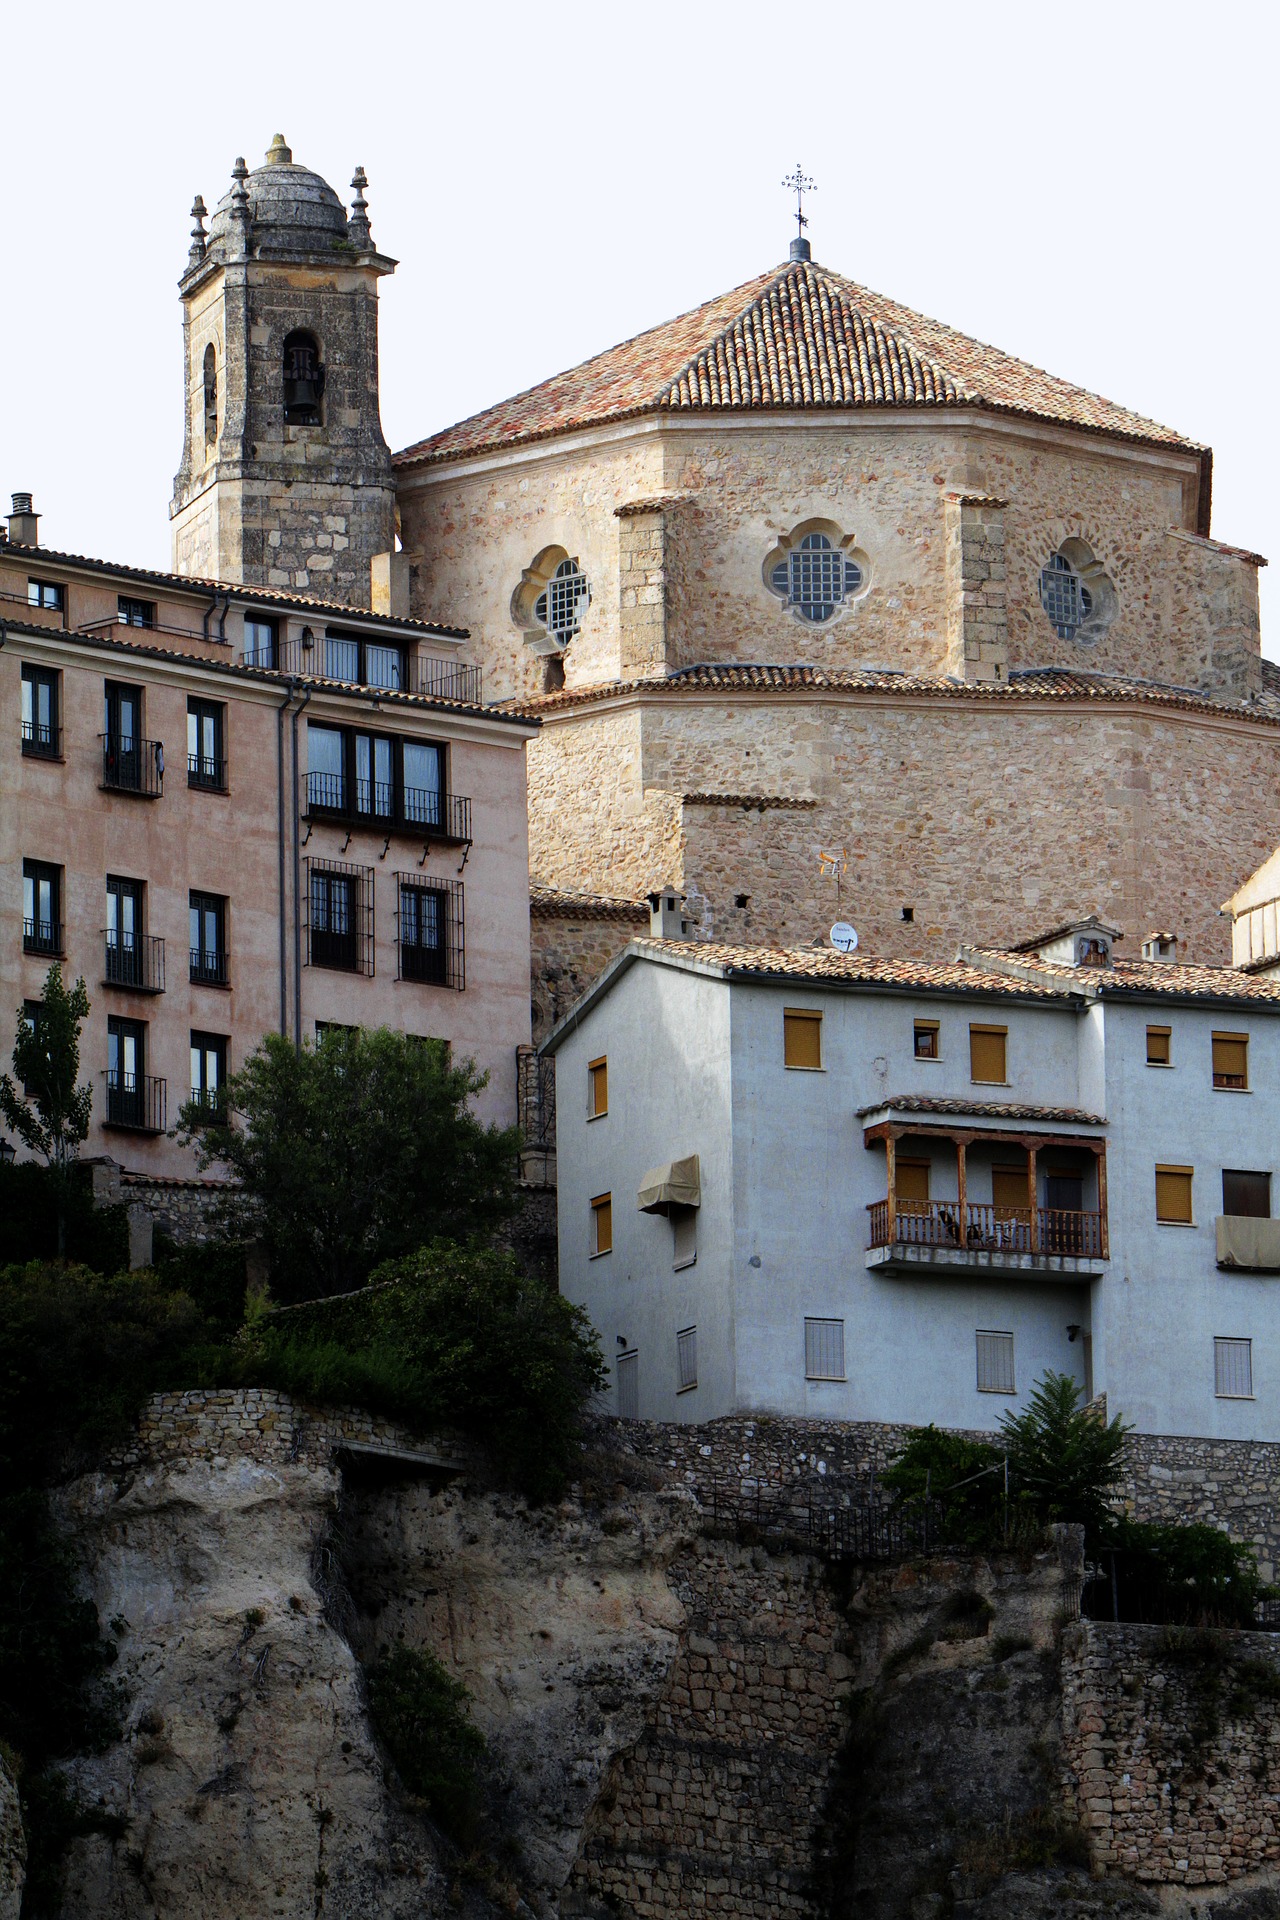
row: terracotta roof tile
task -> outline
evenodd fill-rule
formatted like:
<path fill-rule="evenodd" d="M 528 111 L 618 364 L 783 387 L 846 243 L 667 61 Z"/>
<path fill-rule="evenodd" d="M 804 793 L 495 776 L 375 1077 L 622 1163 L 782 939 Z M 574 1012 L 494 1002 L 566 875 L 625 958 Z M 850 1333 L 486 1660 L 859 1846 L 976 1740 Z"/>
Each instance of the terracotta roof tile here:
<path fill-rule="evenodd" d="M 1164 996 L 1205 1001 L 1237 1000 L 1280 1007 L 1280 981 L 1255 978 L 1239 967 L 1122 959 L 1113 954 L 1110 967 L 1075 967 L 1021 951 L 966 947 L 961 951 L 981 969 L 985 963 L 1009 968 L 1009 977 L 1034 978 L 1060 982 L 1064 987 L 1107 998 Z"/>
<path fill-rule="evenodd" d="M 734 946 L 699 940 L 670 940 L 637 937 L 627 950 L 641 957 L 689 963 L 719 973 L 725 980 L 766 980 L 878 986 L 901 990 L 953 992 L 1042 1000 L 1063 997 L 1063 984 L 1053 981 L 1017 980 L 1008 974 L 959 962 L 946 963 L 872 957 L 862 954 L 847 954 L 828 948 L 777 949 Z"/>
<path fill-rule="evenodd" d="M 533 882 L 530 886 L 530 912 L 533 917 L 546 918 L 566 917 L 571 918 L 626 921 L 649 923 L 649 908 L 645 902 L 618 897 L 560 889 Z"/>
<path fill-rule="evenodd" d="M 1199 453 L 1203 450 L 1170 429 L 966 336 L 811 262 L 791 262 L 404 450 L 395 459 L 402 466 L 458 457 L 639 414 L 712 410 L 967 406 L 1009 412 Z"/>
<path fill-rule="evenodd" d="M 1229 701 L 1190 687 L 1162 683 L 1133 676 L 1059 668 L 1016 669 L 1006 681 L 965 682 L 953 678 L 918 676 L 887 668 L 834 669 L 762 663 L 700 663 L 667 675 L 599 683 L 525 698 L 518 703 L 521 710 L 536 714 L 549 713 L 641 692 L 653 697 L 678 697 L 687 693 L 734 690 L 789 693 L 804 689 L 887 694 L 905 698 L 942 698 L 1002 703 L 1011 701 L 1078 700 L 1109 704 L 1139 704 L 1280 723 L 1280 669 L 1263 660 L 1263 691 L 1255 701 Z"/>
<path fill-rule="evenodd" d="M 884 1098 L 857 1110 L 858 1119 L 886 1109 L 909 1113 L 1047 1122 L 1101 1126 L 1106 1124 L 1105 1117 L 1072 1107 L 1038 1106 L 1021 1103 L 973 1100 L 957 1098 L 903 1095 Z"/>

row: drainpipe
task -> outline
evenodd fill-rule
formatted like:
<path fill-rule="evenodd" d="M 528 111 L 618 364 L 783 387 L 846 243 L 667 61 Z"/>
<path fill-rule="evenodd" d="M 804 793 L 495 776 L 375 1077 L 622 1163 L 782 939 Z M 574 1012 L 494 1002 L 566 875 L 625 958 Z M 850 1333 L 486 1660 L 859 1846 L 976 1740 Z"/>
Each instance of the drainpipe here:
<path fill-rule="evenodd" d="M 202 639 L 206 644 L 209 640 L 209 624 L 217 605 L 218 596 L 216 592 L 211 598 L 202 618 Z"/>
<path fill-rule="evenodd" d="M 300 705 L 291 711 L 293 797 L 292 802 L 293 830 L 294 900 L 294 1034 L 295 1048 L 300 1051 L 302 1039 L 301 1006 L 301 886 L 299 781 L 298 718 L 312 696 L 312 687 L 305 686 Z"/>
<path fill-rule="evenodd" d="M 224 592 L 222 609 L 219 619 L 219 643 L 226 645 L 226 639 L 225 624 L 231 601 L 231 592 Z"/>
<path fill-rule="evenodd" d="M 286 693 L 278 709 L 277 725 L 279 934 L 279 980 L 280 1000 L 279 1029 L 282 1036 L 288 1031 L 287 1003 L 287 912 L 284 795 L 285 772 L 284 733 L 284 716 L 295 695 L 296 683 L 290 678 L 286 683 Z"/>

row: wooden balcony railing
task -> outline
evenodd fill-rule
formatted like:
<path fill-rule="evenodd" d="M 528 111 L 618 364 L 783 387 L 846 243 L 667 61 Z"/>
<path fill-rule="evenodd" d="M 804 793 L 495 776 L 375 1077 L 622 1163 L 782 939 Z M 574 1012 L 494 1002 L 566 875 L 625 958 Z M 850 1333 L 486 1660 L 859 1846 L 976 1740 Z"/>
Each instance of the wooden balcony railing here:
<path fill-rule="evenodd" d="M 999 1252 L 1072 1256 L 1095 1259 L 1105 1257 L 1105 1218 L 1101 1212 L 1037 1208 L 996 1207 L 988 1203 L 966 1204 L 962 1212 L 957 1202 L 896 1200 L 891 1231 L 888 1199 L 869 1203 L 870 1248 L 898 1245 L 945 1248 L 976 1253 Z"/>

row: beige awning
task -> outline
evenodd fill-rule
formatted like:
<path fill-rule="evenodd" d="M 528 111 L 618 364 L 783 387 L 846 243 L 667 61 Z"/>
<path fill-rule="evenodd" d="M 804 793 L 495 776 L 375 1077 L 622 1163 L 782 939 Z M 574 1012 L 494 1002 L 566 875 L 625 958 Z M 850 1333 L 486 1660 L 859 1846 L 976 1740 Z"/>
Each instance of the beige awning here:
<path fill-rule="evenodd" d="M 1223 1267 L 1264 1271 L 1280 1271 L 1280 1219 L 1236 1215 L 1216 1217 L 1217 1263 Z"/>
<path fill-rule="evenodd" d="M 700 1176 L 699 1157 L 695 1154 L 651 1169 L 644 1177 L 637 1195 L 637 1210 L 667 1214 L 672 1206 L 695 1207 L 700 1206 Z"/>

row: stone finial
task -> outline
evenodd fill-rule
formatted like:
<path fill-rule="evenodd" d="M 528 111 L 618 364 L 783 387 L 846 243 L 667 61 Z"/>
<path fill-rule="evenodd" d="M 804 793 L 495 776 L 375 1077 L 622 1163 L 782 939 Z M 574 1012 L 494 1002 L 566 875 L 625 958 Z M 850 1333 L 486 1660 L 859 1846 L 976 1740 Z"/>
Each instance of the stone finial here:
<path fill-rule="evenodd" d="M 207 250 L 207 238 L 204 228 L 207 211 L 201 195 L 197 194 L 190 212 L 194 222 L 191 234 L 191 245 L 189 251 L 189 266 L 193 267 L 198 265 L 204 260 Z"/>
<path fill-rule="evenodd" d="M 291 150 L 286 143 L 282 134 L 276 133 L 266 155 L 266 164 L 271 165 L 291 164 L 293 158 Z"/>
<path fill-rule="evenodd" d="M 357 165 L 351 183 L 355 192 L 348 224 L 349 238 L 361 250 L 372 248 L 372 241 L 364 190 L 368 186 L 367 177 L 362 166 Z"/>
<path fill-rule="evenodd" d="M 231 195 L 231 252 L 233 257 L 243 258 L 247 255 L 251 215 L 251 211 L 247 186 L 248 170 L 243 156 L 238 156 L 232 171 L 233 185 Z"/>

